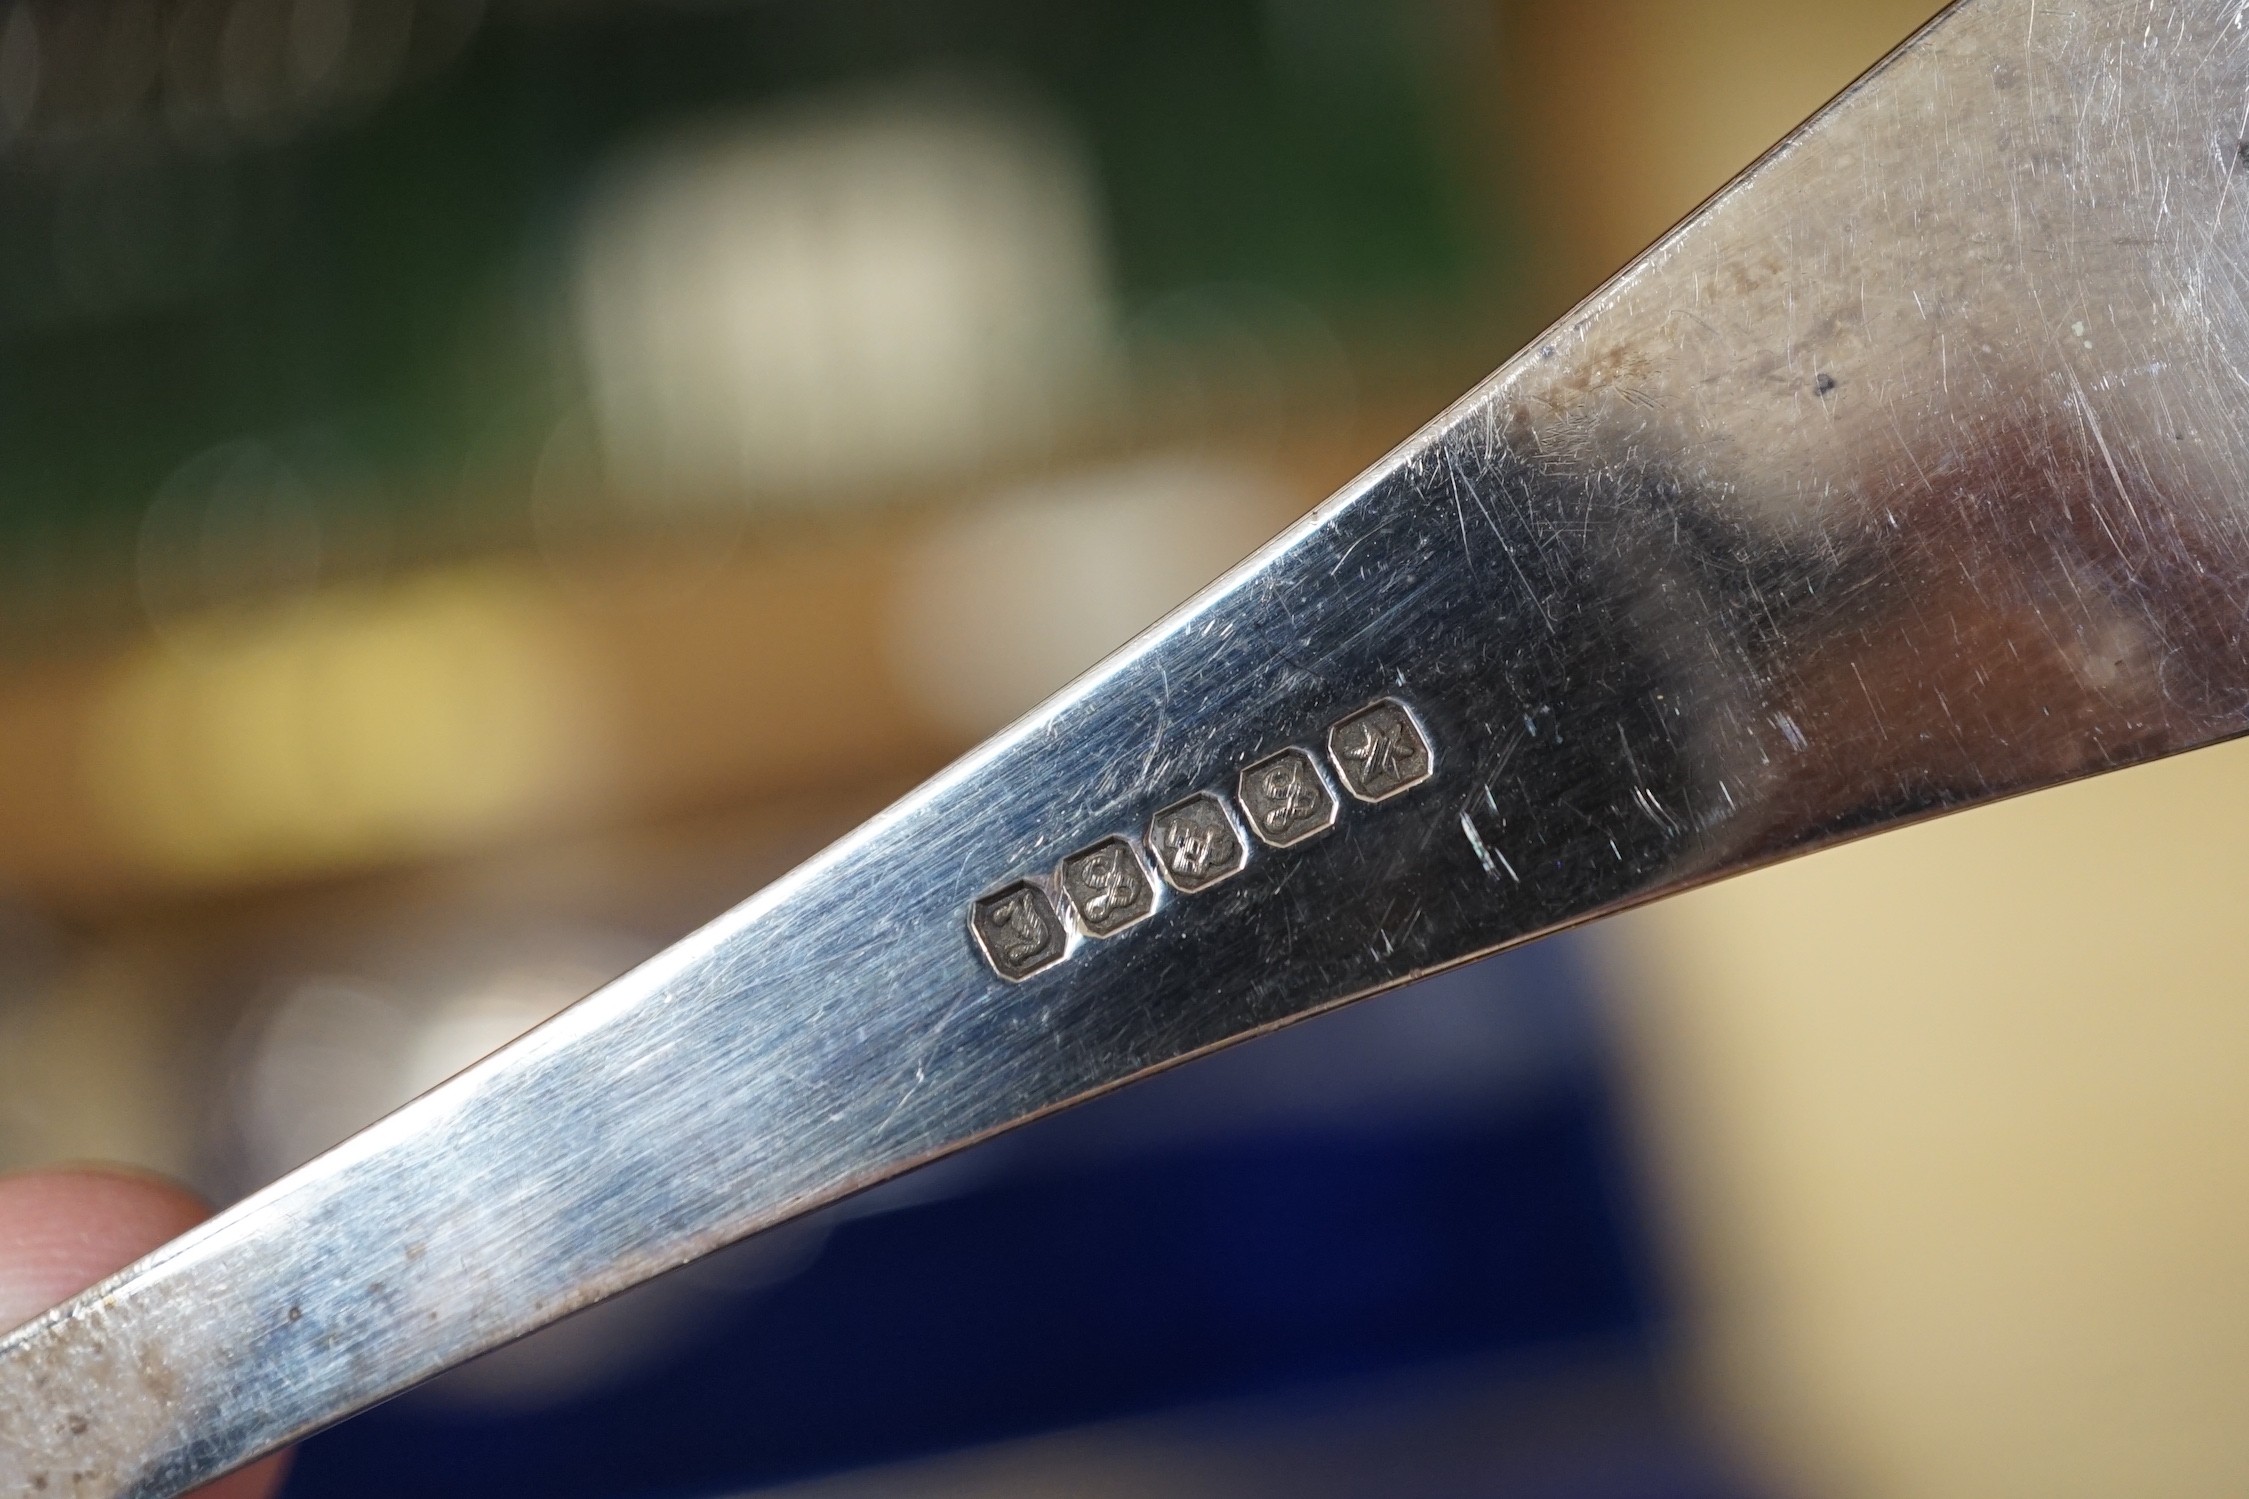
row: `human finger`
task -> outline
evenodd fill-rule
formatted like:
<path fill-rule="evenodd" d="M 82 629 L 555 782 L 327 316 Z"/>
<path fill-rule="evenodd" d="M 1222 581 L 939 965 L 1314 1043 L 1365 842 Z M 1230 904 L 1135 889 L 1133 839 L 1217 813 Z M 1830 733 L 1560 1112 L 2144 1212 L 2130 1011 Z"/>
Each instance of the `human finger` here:
<path fill-rule="evenodd" d="M 208 1207 L 181 1187 L 153 1176 L 109 1168 L 75 1167 L 0 1177 L 0 1331 L 11 1329 L 86 1288 L 209 1216 Z M 279 1488 L 286 1462 L 285 1455 L 276 1455 L 197 1491 L 195 1499 L 264 1499 Z"/>

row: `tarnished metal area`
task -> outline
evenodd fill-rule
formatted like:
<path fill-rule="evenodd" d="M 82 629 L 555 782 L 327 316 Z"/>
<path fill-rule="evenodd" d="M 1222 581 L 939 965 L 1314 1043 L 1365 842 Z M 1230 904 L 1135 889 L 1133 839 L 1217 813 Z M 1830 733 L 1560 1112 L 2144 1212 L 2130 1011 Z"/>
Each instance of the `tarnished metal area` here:
<path fill-rule="evenodd" d="M 0 1346 L 0 1494 L 154 1496 L 186 1487 L 501 1341 L 732 1239 L 1136 1074 L 1572 922 L 1860 832 L 2210 742 L 2249 728 L 2249 181 L 2249 28 L 2213 0 L 1971 0 L 1942 19 L 1548 335 L 1331 503 L 1068 692 L 800 870 L 484 1064 Z"/>

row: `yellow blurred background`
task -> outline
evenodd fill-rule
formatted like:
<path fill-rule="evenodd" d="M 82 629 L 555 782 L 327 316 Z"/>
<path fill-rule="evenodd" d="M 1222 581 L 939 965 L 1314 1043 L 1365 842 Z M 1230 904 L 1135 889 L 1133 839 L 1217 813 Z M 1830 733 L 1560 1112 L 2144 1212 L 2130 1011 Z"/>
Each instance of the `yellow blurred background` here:
<path fill-rule="evenodd" d="M 1081 147 L 1036 101 L 954 75 L 822 88 L 732 122 L 704 112 L 604 156 L 532 283 L 573 373 L 530 418 L 470 442 L 433 488 L 476 495 L 435 522 L 328 505 L 364 467 L 291 432 L 236 435 L 181 460 L 125 524 L 127 566 L 74 568 L 61 542 L 13 572 L 0 703 L 0 1167 L 87 1156 L 135 1161 L 235 1193 L 288 1168 L 754 888 L 1079 671 L 1387 449 L 1927 18 L 1927 0 L 1454 0 L 1401 7 L 1404 73 L 1452 150 L 1469 295 L 1454 315 L 1391 289 L 1328 301 L 1246 277 L 1138 289 Z M 2224 749 L 1960 817 L 1749 877 L 1610 923 L 1603 938 L 1643 1159 L 1688 1311 L 1691 1396 L 1775 1491 L 1859 1499 L 2249 1492 L 2249 1030 L 2236 979 L 2249 757 Z M 202 97 L 179 21 L 149 74 L 176 130 L 256 144 L 358 116 L 448 61 L 298 20 L 258 47 L 229 29 Z M 70 70 L 71 45 L 130 52 L 122 5 L 96 43 L 72 43 L 60 9 L 17 3 L 0 26 L 0 112 L 10 153 L 51 166 L 137 129 Z M 172 294 L 112 268 L 70 283 L 79 308 Z M 996 537 L 1043 565 L 993 569 Z"/>

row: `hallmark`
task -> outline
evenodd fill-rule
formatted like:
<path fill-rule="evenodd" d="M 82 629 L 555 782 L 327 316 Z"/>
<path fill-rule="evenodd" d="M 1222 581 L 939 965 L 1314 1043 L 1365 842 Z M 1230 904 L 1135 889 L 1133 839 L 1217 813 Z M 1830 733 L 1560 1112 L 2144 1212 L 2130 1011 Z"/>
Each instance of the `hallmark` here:
<path fill-rule="evenodd" d="M 1343 783 L 1355 798 L 1370 803 L 1383 801 L 1428 780 L 1433 771 L 1433 758 L 1427 741 L 1410 709 L 1395 699 L 1384 698 L 1345 717 L 1332 726 L 1328 735 L 1328 751 Z"/>
<path fill-rule="evenodd" d="M 1338 802 L 1309 752 L 1292 746 L 1241 771 L 1238 786 L 1239 798 L 1250 825 L 1262 840 L 1278 849 L 1293 846 L 1332 828 L 1338 814 Z"/>
<path fill-rule="evenodd" d="M 1220 790 L 1201 790 L 1165 806 L 1150 818 L 1143 838 L 1110 835 L 1064 858 L 1051 874 L 1018 879 L 973 903 L 969 924 L 977 946 L 1001 978 L 1020 982 L 1068 957 L 1074 941 L 1064 916 L 1087 938 L 1108 939 L 1157 914 L 1160 883 L 1190 897 L 1234 877 L 1248 867 L 1254 838 L 1275 849 L 1293 848 L 1336 827 L 1344 805 L 1338 784 L 1358 803 L 1382 803 L 1429 780 L 1436 769 L 1433 742 L 1415 710 L 1397 698 L 1381 697 L 1330 723 L 1323 740 L 1333 780 L 1314 750 L 1291 745 L 1240 770 L 1231 801 Z"/>
<path fill-rule="evenodd" d="M 1161 810 L 1152 818 L 1147 838 L 1165 879 L 1176 889 L 1189 895 L 1209 888 L 1240 872 L 1247 863 L 1247 849 L 1237 823 L 1223 801 L 1215 795 L 1204 791 Z"/>
<path fill-rule="evenodd" d="M 1132 845 L 1123 838 L 1111 838 L 1064 859 L 1060 869 L 1060 884 L 1085 933 L 1098 938 L 1110 937 L 1154 912 L 1155 888 Z"/>
<path fill-rule="evenodd" d="M 1061 959 L 1067 951 L 1062 923 L 1045 891 L 1030 882 L 1018 882 L 974 903 L 970 928 L 986 958 L 1003 978 L 1018 982 Z"/>

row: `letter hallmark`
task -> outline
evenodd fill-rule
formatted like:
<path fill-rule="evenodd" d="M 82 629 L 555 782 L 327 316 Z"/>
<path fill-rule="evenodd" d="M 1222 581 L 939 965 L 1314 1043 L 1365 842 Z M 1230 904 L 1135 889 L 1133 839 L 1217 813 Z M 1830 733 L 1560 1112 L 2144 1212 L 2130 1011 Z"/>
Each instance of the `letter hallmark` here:
<path fill-rule="evenodd" d="M 1382 699 L 1338 721 L 1328 733 L 1329 754 L 1346 788 L 1360 801 L 1381 802 L 1427 780 L 1434 768 L 1428 744 L 1409 708 L 1394 699 Z"/>
<path fill-rule="evenodd" d="M 1205 791 L 1159 811 L 1151 821 L 1148 838 L 1166 880 L 1181 893 L 1193 894 L 1209 888 L 1239 872 L 1247 863 L 1247 850 L 1237 824 L 1220 798 Z"/>
<path fill-rule="evenodd" d="M 1060 883 L 1085 932 L 1105 939 L 1153 913 L 1156 892 L 1133 847 L 1123 838 L 1112 838 L 1063 860 Z"/>
<path fill-rule="evenodd" d="M 1333 827 L 1339 810 L 1336 799 L 1307 750 L 1291 747 L 1243 770 L 1238 782 L 1239 798 L 1252 828 L 1263 841 L 1276 848 L 1291 847 Z"/>
<path fill-rule="evenodd" d="M 1035 885 L 1023 881 L 976 902 L 970 928 L 992 967 L 1004 978 L 1019 982 L 1063 957 L 1066 945 L 1061 922 L 1045 892 Z"/>

